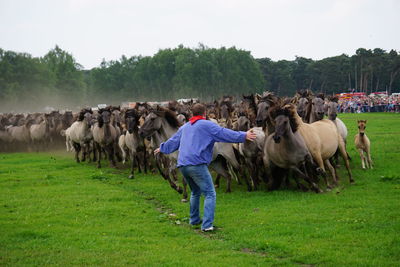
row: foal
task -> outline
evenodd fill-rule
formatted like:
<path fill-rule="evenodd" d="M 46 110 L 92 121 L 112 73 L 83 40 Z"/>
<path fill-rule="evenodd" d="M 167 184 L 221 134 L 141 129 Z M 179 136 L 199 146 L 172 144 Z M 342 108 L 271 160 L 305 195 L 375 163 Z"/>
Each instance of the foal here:
<path fill-rule="evenodd" d="M 370 154 L 370 141 L 365 132 L 367 120 L 358 120 L 358 134 L 355 135 L 355 145 L 360 155 L 362 166 L 363 169 L 368 168 L 373 168 L 372 166 L 372 162 Z M 365 151 L 366 155 L 363 155 Z"/>

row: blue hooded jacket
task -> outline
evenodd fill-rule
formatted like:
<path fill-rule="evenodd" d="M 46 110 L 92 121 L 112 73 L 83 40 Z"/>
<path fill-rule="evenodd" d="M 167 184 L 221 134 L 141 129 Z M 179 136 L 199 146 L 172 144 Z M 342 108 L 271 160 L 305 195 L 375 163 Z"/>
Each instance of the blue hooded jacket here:
<path fill-rule="evenodd" d="M 184 166 L 206 164 L 210 164 L 212 158 L 214 143 L 216 142 L 241 143 L 246 140 L 246 132 L 236 131 L 221 127 L 212 121 L 206 120 L 199 120 L 192 124 L 189 122 L 180 127 L 178 131 L 168 140 L 160 145 L 160 153 L 169 154 L 179 150 L 177 166 L 179 167 Z"/>

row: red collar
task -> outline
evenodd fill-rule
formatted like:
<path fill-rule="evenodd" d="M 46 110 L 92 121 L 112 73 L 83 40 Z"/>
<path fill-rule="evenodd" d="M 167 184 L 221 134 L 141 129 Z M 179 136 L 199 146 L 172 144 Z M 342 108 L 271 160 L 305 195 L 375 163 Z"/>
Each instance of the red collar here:
<path fill-rule="evenodd" d="M 192 126 L 196 121 L 201 120 L 205 120 L 206 118 L 200 115 L 196 116 L 194 116 L 191 118 L 189 120 Z"/>

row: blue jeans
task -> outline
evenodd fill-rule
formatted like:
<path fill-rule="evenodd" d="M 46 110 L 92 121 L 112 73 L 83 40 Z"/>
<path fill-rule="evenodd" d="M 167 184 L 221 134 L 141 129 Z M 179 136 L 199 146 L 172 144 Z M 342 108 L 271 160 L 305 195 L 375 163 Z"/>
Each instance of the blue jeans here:
<path fill-rule="evenodd" d="M 214 217 L 216 201 L 216 194 L 212 178 L 209 172 L 208 167 L 205 163 L 200 165 L 188 166 L 184 166 L 180 167 L 180 170 L 191 189 L 190 208 L 190 224 L 194 225 L 200 223 L 201 219 L 200 218 L 199 208 L 200 204 L 200 197 L 203 193 L 205 197 L 204 202 L 204 209 L 203 220 L 201 228 L 204 229 L 209 228 L 213 226 Z"/>

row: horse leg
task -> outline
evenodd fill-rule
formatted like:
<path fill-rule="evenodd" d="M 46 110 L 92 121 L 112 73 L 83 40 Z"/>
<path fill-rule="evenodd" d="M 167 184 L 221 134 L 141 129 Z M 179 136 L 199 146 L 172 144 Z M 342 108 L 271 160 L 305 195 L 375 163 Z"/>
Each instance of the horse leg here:
<path fill-rule="evenodd" d="M 231 164 L 227 163 L 227 167 L 231 177 L 234 177 L 236 181 L 239 181 L 239 179 L 237 175 L 237 172 Z"/>
<path fill-rule="evenodd" d="M 88 163 L 91 163 L 92 161 L 92 157 L 91 155 L 93 151 L 93 147 L 91 142 L 88 142 L 87 144 L 88 150 L 87 154 L 88 158 Z"/>
<path fill-rule="evenodd" d="M 337 151 L 335 153 L 333 159 L 335 160 L 331 163 L 334 163 L 332 164 L 335 168 L 339 168 L 340 167 L 339 158 L 339 149 L 337 149 Z"/>
<path fill-rule="evenodd" d="M 127 153 L 126 152 L 124 147 L 120 146 L 118 147 L 120 148 L 122 155 L 122 163 L 125 164 L 126 160 Z"/>
<path fill-rule="evenodd" d="M 188 200 L 187 201 L 188 196 L 187 189 L 187 183 L 184 177 L 182 176 L 183 192 L 183 198 L 182 196 L 181 202 L 187 202 Z"/>
<path fill-rule="evenodd" d="M 358 149 L 360 156 L 361 161 L 362 169 L 365 169 L 364 154 L 363 150 L 362 149 Z"/>
<path fill-rule="evenodd" d="M 134 178 L 134 174 L 135 160 L 132 160 L 136 157 L 135 156 L 133 151 L 130 151 L 130 157 L 132 158 L 131 163 L 131 171 L 129 177 L 127 178 L 132 179 Z"/>
<path fill-rule="evenodd" d="M 305 173 L 304 173 L 299 169 L 297 167 L 293 168 L 293 171 L 299 175 L 313 188 L 316 193 L 322 193 L 323 191 L 319 188 L 317 184 L 315 184 L 309 176 L 308 176 L 306 168 L 304 164 L 303 167 L 305 171 Z"/>
<path fill-rule="evenodd" d="M 93 162 L 96 162 L 97 160 L 97 150 L 96 145 L 94 141 L 92 141 L 93 152 L 92 150 L 93 154 Z"/>
<path fill-rule="evenodd" d="M 114 168 L 116 167 L 116 163 L 114 157 L 114 146 L 115 145 L 111 144 L 107 146 L 107 151 L 110 164 L 110 167 Z"/>
<path fill-rule="evenodd" d="M 252 184 L 253 184 L 253 190 L 257 190 L 258 188 L 259 183 L 258 178 L 257 168 L 253 163 L 253 161 L 249 161 L 246 163 L 248 163 L 250 175 Z"/>
<path fill-rule="evenodd" d="M 183 192 L 182 188 L 177 185 L 177 184 L 173 182 L 168 173 L 167 175 L 162 169 L 160 165 L 160 162 L 157 158 L 156 160 L 156 166 L 163 178 L 168 181 L 171 187 L 179 193 L 182 194 Z"/>
<path fill-rule="evenodd" d="M 298 177 L 299 172 L 294 169 L 296 168 L 291 168 L 291 174 L 293 178 L 294 179 L 298 190 L 304 191 L 304 192 L 308 191 L 308 188 L 303 185 L 300 181 Z M 286 185 L 288 189 L 290 185 L 289 178 L 286 179 Z M 300 177 L 304 179 L 304 177 L 303 175 L 299 175 L 302 176 Z M 287 176 L 290 177 L 290 175 Z M 299 171 L 302 173 L 300 170 Z"/>
<path fill-rule="evenodd" d="M 73 144 L 75 151 L 75 158 L 77 163 L 80 163 L 79 156 L 79 151 L 80 153 L 81 148 L 80 144 L 76 143 L 73 143 Z"/>
<path fill-rule="evenodd" d="M 120 161 L 121 163 L 122 159 L 120 152 L 120 149 L 118 149 L 118 141 L 116 141 L 113 145 L 113 156 L 115 155 L 116 158 L 119 163 Z"/>
<path fill-rule="evenodd" d="M 285 178 L 287 174 L 286 170 L 283 169 L 271 163 L 270 165 L 271 177 L 271 178 L 267 186 L 269 190 L 274 190 L 278 189 L 282 182 Z"/>
<path fill-rule="evenodd" d="M 167 160 L 167 159 L 161 155 L 157 155 L 155 159 L 155 164 L 159 172 L 162 176 L 164 179 L 168 181 L 171 187 L 179 193 L 182 194 L 183 192 L 182 188 L 180 187 L 171 179 L 169 170 L 166 168 L 161 167 L 164 165 L 166 166 L 168 162 L 163 162 Z"/>
<path fill-rule="evenodd" d="M 226 161 L 224 165 L 224 158 L 220 156 L 219 156 L 211 163 L 210 167 L 213 168 L 218 175 L 217 177 L 218 181 L 218 185 L 219 183 L 219 177 L 222 176 L 227 179 L 227 187 L 226 192 L 231 192 L 231 187 L 230 189 L 231 184 L 230 179 L 231 181 L 231 177 L 227 171 L 226 166 Z"/>
<path fill-rule="evenodd" d="M 146 150 L 144 150 L 143 155 L 144 155 L 143 160 L 144 170 L 144 172 L 146 175 L 148 170 L 147 169 L 148 162 L 147 158 L 147 154 Z"/>
<path fill-rule="evenodd" d="M 141 167 L 139 156 L 140 155 L 136 155 L 135 158 L 136 163 L 138 167 L 138 172 L 141 173 L 142 172 Z"/>
<path fill-rule="evenodd" d="M 101 156 L 102 148 L 99 143 L 95 143 L 96 145 L 96 150 L 98 151 L 97 168 L 101 168 Z"/>
<path fill-rule="evenodd" d="M 336 173 L 335 169 L 330 163 L 329 159 L 327 159 L 326 161 L 325 159 L 325 164 L 327 168 L 328 168 L 331 173 L 333 180 L 334 184 L 337 185 L 338 183 L 339 177 L 338 179 L 337 172 Z M 326 175 L 325 180 L 327 184 L 327 187 L 331 189 L 332 188 L 334 188 L 329 184 L 328 179 Z"/>
<path fill-rule="evenodd" d="M 84 143 L 82 146 L 82 153 L 81 157 L 82 155 L 81 160 L 82 162 L 86 161 L 87 148 L 87 144 Z"/>
<path fill-rule="evenodd" d="M 342 138 L 339 138 L 339 147 L 341 155 L 345 162 L 345 163 L 349 178 L 349 182 L 352 183 L 354 183 L 354 180 L 353 180 L 351 171 L 348 157 L 347 156 L 348 154 L 345 148 L 344 142 Z"/>
<path fill-rule="evenodd" d="M 217 174 L 217 176 L 215 180 L 215 185 L 214 186 L 215 188 L 219 188 L 220 183 L 220 179 L 221 175 L 219 174 Z"/>

